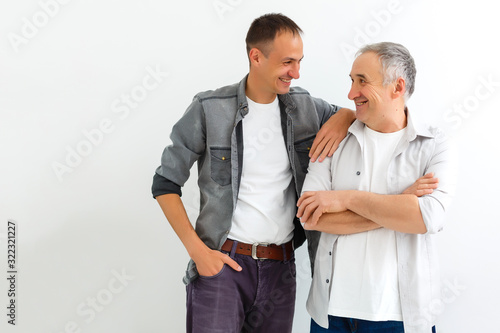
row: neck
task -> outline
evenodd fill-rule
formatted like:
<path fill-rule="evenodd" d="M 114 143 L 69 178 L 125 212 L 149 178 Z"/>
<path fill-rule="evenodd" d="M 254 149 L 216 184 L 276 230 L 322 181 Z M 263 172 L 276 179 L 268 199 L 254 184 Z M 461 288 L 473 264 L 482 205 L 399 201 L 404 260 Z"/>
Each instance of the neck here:
<path fill-rule="evenodd" d="M 246 96 L 256 103 L 267 104 L 271 103 L 275 100 L 277 95 L 274 93 L 262 90 L 263 85 L 255 75 L 254 75 L 251 70 L 247 78 L 246 86 L 245 90 Z"/>
<path fill-rule="evenodd" d="M 383 118 L 381 118 L 379 124 L 366 124 L 369 128 L 382 133 L 389 133 L 396 132 L 403 129 L 407 126 L 407 118 L 406 111 L 404 103 L 400 103 L 394 106 L 387 112 Z"/>

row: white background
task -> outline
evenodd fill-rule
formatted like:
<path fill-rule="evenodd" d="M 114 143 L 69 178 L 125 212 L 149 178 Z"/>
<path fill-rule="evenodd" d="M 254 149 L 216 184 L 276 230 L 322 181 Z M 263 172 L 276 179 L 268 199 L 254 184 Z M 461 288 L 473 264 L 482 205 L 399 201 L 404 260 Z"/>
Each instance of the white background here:
<path fill-rule="evenodd" d="M 460 186 L 444 232 L 439 235 L 444 296 L 430 305 L 429 311 L 439 314 L 438 333 L 491 332 L 499 312 L 500 289 L 498 285 L 499 183 L 497 160 L 500 89 L 500 67 L 498 63 L 498 12 L 490 1 L 332 1 L 196 0 L 192 1 L 128 0 L 115 1 L 79 0 L 2 1 L 0 5 L 0 242 L 0 331 L 5 332 L 184 332 L 185 292 L 181 279 L 189 257 L 150 194 L 152 177 L 175 121 L 182 115 L 195 93 L 240 81 L 248 69 L 244 39 L 251 20 L 267 12 L 281 12 L 292 18 L 304 31 L 304 54 L 300 79 L 294 82 L 331 103 L 353 107 L 347 96 L 351 81 L 348 77 L 353 58 L 348 53 L 366 42 L 392 41 L 404 44 L 415 58 L 418 70 L 415 94 L 408 104 L 415 117 L 444 127 L 460 146 Z M 7 220 L 17 221 L 17 245 L 16 326 L 7 324 Z M 303 246 L 297 253 L 298 287 L 294 332 L 308 332 L 309 318 L 304 307 L 310 281 L 309 263 Z M 183 199 L 193 222 L 196 216 L 198 198 L 194 167 L 193 176 L 185 187 Z M 149 72 L 159 71 L 156 82 Z"/>

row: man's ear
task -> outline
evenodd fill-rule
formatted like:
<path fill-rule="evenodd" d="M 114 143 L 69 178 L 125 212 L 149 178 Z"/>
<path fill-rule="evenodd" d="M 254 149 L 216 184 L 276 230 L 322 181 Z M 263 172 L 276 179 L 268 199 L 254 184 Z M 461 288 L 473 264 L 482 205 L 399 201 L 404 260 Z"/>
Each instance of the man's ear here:
<path fill-rule="evenodd" d="M 261 63 L 263 56 L 262 52 L 258 49 L 256 48 L 252 48 L 249 53 L 249 58 L 251 65 L 257 65 Z"/>
<path fill-rule="evenodd" d="M 404 95 L 406 91 L 406 83 L 404 78 L 400 77 L 394 82 L 394 90 L 392 93 L 394 99 L 401 97 L 404 97 Z"/>

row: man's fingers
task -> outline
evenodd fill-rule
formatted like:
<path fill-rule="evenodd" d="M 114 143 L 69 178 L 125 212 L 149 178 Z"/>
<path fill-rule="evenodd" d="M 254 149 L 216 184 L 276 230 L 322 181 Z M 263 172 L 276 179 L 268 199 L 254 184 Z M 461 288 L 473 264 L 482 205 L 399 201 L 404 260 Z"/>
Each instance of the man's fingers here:
<path fill-rule="evenodd" d="M 431 184 L 439 182 L 437 178 L 424 178 L 426 179 L 421 179 L 417 182 L 424 184 Z"/>
<path fill-rule="evenodd" d="M 299 207 L 302 203 L 304 199 L 305 200 L 309 195 L 309 192 L 304 192 L 300 197 L 297 202 L 297 206 Z"/>
<path fill-rule="evenodd" d="M 311 218 L 311 219 L 310 223 L 312 227 L 316 226 L 317 223 L 322 214 L 322 212 L 318 209 L 316 209 L 313 214 Z"/>
<path fill-rule="evenodd" d="M 425 184 L 438 183 L 439 181 L 439 179 L 434 177 L 434 173 L 432 172 L 430 172 L 426 174 L 418 179 L 417 182 L 423 183 Z"/>
<path fill-rule="evenodd" d="M 332 142 L 327 142 L 327 143 L 321 153 L 319 157 L 319 162 L 321 162 L 328 156 L 329 156 L 332 147 L 335 142 L 331 143 Z"/>
<path fill-rule="evenodd" d="M 300 207 L 303 207 L 302 215 L 300 216 L 301 220 L 308 221 L 309 219 L 309 218 L 314 211 L 316 207 L 312 204 L 314 203 L 305 203 Z"/>
<path fill-rule="evenodd" d="M 313 230 L 313 226 L 310 226 L 312 225 L 308 222 L 307 222 L 303 224 L 303 228 L 306 230 Z"/>
<path fill-rule="evenodd" d="M 436 181 L 430 181 L 430 180 L 426 182 L 422 181 L 418 183 L 418 188 L 421 189 L 426 189 L 430 188 L 434 189 L 438 187 L 438 182 Z"/>
<path fill-rule="evenodd" d="M 299 200 L 297 213 L 296 216 L 302 221 L 306 221 L 308 220 L 311 213 L 310 213 L 312 208 L 313 210 L 314 202 L 314 197 L 313 199 L 314 192 L 305 192 L 301 197 Z"/>
<path fill-rule="evenodd" d="M 336 140 L 333 144 L 329 151 L 328 155 L 329 157 L 333 156 L 334 152 L 338 149 L 340 142 L 341 141 Z"/>
<path fill-rule="evenodd" d="M 424 195 L 431 194 L 433 193 L 433 189 L 423 189 L 421 190 L 417 190 L 416 196 L 419 197 L 423 196 Z"/>
<path fill-rule="evenodd" d="M 309 155 L 310 158 L 312 162 L 315 162 L 318 157 L 324 149 L 327 143 L 322 136 L 317 135 L 310 150 Z"/>
<path fill-rule="evenodd" d="M 307 210 L 307 207 L 301 207 L 302 208 L 301 215 L 297 217 L 299 217 L 301 221 L 307 221 L 309 217 L 309 214 Z"/>
<path fill-rule="evenodd" d="M 296 216 L 300 218 L 302 218 L 304 210 L 306 206 L 304 203 L 305 198 L 302 196 L 297 204 L 298 207 Z"/>
<path fill-rule="evenodd" d="M 331 157 L 338 147 L 340 142 L 337 140 L 333 140 L 327 141 L 323 140 L 319 146 L 318 144 L 318 146 L 312 155 L 311 160 L 313 163 L 317 158 L 319 162 L 321 162 L 327 157 Z"/>
<path fill-rule="evenodd" d="M 224 260 L 223 258 L 224 263 L 231 267 L 233 269 L 237 271 L 241 271 L 242 269 L 242 267 L 235 261 L 230 257 L 227 255 L 226 254 Z"/>
<path fill-rule="evenodd" d="M 323 140 L 324 139 L 324 135 L 322 133 L 321 128 L 316 135 L 315 139 L 314 139 L 312 144 L 311 147 L 309 154 L 310 158 L 312 155 L 312 153 L 314 153 L 320 144 Z"/>

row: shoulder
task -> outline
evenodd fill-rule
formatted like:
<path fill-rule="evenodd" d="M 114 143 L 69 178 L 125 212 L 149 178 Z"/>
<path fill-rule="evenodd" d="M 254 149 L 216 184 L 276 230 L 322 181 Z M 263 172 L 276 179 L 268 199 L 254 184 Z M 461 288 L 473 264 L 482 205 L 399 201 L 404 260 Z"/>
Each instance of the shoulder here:
<path fill-rule="evenodd" d="M 417 133 L 416 139 L 412 143 L 419 147 L 429 152 L 433 156 L 439 155 L 445 152 L 450 152 L 454 154 L 456 149 L 456 146 L 454 142 L 443 129 L 437 126 L 430 124 L 425 123 L 421 123 L 416 129 Z"/>
<path fill-rule="evenodd" d="M 447 139 L 447 135 L 443 129 L 433 124 L 428 123 L 419 117 L 414 115 L 414 113 L 407 110 L 407 114 L 408 126 L 411 130 L 410 135 L 415 135 L 421 139 L 435 141 L 442 141 Z"/>
<path fill-rule="evenodd" d="M 291 87 L 289 93 L 287 94 L 290 98 L 292 100 L 297 104 L 301 106 L 305 103 L 308 104 L 313 103 L 317 108 L 330 110 L 332 107 L 329 103 L 324 100 L 323 99 L 311 96 L 309 92 L 305 89 L 301 87 Z"/>
<path fill-rule="evenodd" d="M 212 99 L 223 99 L 236 98 L 237 96 L 238 89 L 239 83 L 234 84 L 218 88 L 214 90 L 209 90 L 201 92 L 200 91 L 197 95 L 196 93 L 195 99 L 197 99 L 201 101 Z"/>
<path fill-rule="evenodd" d="M 431 140 L 439 142 L 442 141 L 446 141 L 448 137 L 445 131 L 441 128 L 435 125 L 426 123 L 419 123 L 415 124 L 415 129 L 418 136 L 422 138 Z"/>
<path fill-rule="evenodd" d="M 293 96 L 297 96 L 302 95 L 309 96 L 310 98 L 310 93 L 305 89 L 301 87 L 295 86 L 290 88 L 289 95 Z"/>

